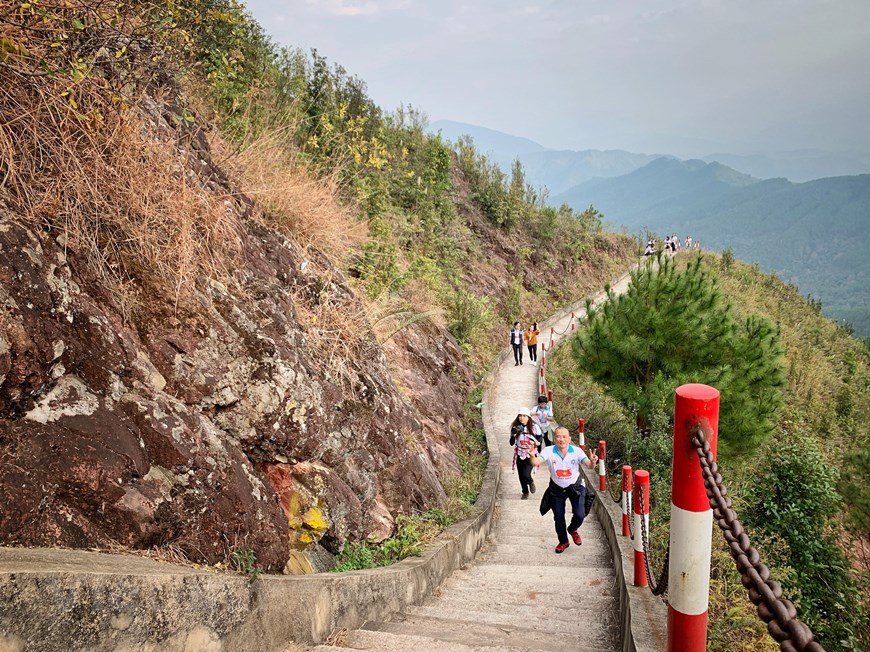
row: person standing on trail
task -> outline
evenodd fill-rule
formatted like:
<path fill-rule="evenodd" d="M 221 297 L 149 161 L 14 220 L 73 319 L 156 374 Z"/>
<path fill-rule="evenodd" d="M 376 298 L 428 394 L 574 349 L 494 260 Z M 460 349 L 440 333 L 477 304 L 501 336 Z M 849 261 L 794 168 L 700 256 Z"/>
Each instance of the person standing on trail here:
<path fill-rule="evenodd" d="M 548 509 L 552 509 L 556 531 L 559 543 L 555 547 L 555 553 L 563 553 L 569 546 L 569 534 L 576 545 L 582 545 L 582 540 L 578 530 L 585 517 L 585 500 L 586 488 L 581 482 L 580 464 L 584 464 L 591 469 L 595 467 L 599 457 L 593 450 L 588 458 L 583 450 L 572 445 L 570 434 L 567 428 L 560 426 L 554 433 L 555 445 L 544 448 L 540 453 L 532 451 L 530 459 L 531 466 L 536 467 L 546 464 L 550 473 L 550 483 L 542 501 L 542 514 Z M 571 500 L 572 514 L 571 523 L 566 526 L 566 500 Z"/>
<path fill-rule="evenodd" d="M 513 465 L 517 470 L 522 492 L 521 499 L 527 500 L 530 492 L 535 494 L 536 486 L 531 476 L 533 469 L 530 461 L 532 454 L 536 455 L 542 439 L 540 428 L 531 418 L 529 409 L 524 407 L 518 410 L 518 414 L 511 426 L 510 445 L 514 447 Z"/>
<path fill-rule="evenodd" d="M 524 338 L 528 347 L 529 357 L 533 366 L 536 366 L 537 356 L 537 339 L 540 334 L 537 322 L 533 322 L 532 326 L 527 330 L 525 332 Z"/>
<path fill-rule="evenodd" d="M 519 321 L 516 321 L 513 326 L 510 332 L 510 342 L 512 347 L 515 360 L 515 366 L 522 365 L 523 357 L 524 331 Z"/>
<path fill-rule="evenodd" d="M 553 442 L 553 434 L 556 424 L 554 419 L 552 406 L 545 395 L 538 396 L 538 404 L 531 411 L 531 415 L 541 429 L 544 446 L 550 446 Z"/>

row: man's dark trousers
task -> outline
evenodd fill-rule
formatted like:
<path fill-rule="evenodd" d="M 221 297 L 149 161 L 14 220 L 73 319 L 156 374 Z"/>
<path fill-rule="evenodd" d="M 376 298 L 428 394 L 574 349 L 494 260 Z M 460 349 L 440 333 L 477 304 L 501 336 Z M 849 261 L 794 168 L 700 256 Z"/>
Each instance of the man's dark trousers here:
<path fill-rule="evenodd" d="M 551 481 L 549 486 L 551 506 L 553 512 L 555 527 L 559 542 L 563 544 L 568 542 L 568 532 L 576 531 L 582 523 L 585 517 L 585 499 L 586 487 L 579 483 L 565 488 L 560 487 Z M 566 529 L 566 500 L 570 500 L 573 512 L 571 520 Z"/>

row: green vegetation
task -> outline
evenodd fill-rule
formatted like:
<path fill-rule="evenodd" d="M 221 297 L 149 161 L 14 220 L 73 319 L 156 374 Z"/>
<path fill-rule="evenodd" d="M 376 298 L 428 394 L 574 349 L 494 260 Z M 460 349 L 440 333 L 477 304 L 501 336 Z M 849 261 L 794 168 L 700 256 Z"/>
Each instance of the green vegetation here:
<path fill-rule="evenodd" d="M 251 580 L 255 580 L 263 571 L 256 563 L 256 554 L 253 549 L 245 547 L 233 551 L 230 556 L 230 559 L 233 569 L 240 573 L 247 575 Z"/>
<path fill-rule="evenodd" d="M 837 470 L 826 463 L 819 442 L 797 429 L 784 429 L 773 445 L 762 449 L 758 480 L 749 487 L 746 506 L 743 512 L 746 525 L 766 536 L 780 538 L 785 545 L 766 551 L 768 562 L 780 567 L 787 567 L 792 571 L 780 579 L 787 594 L 800 607 L 802 616 L 830 649 L 856 649 L 859 621 L 854 620 L 858 585 L 850 573 L 849 561 L 837 544 L 840 529 L 831 525 L 831 515 L 836 514 L 841 506 L 842 498 L 837 491 Z"/>
<path fill-rule="evenodd" d="M 697 287 L 715 287 L 720 309 L 736 324 L 750 323 L 753 314 L 776 325 L 784 384 L 779 409 L 770 413 L 767 430 L 721 447 L 718 461 L 735 508 L 765 562 L 799 608 L 799 617 L 808 624 L 828 650 L 866 649 L 870 639 L 867 593 L 858 589 L 867 585 L 866 540 L 870 491 L 860 480 L 868 471 L 868 420 L 870 413 L 870 356 L 865 344 L 820 315 L 818 307 L 805 301 L 796 288 L 728 256 L 704 255 L 699 264 L 693 256 L 677 256 L 670 271 L 664 266 L 658 282 L 642 273 L 637 276 L 653 292 L 664 292 L 659 283 L 668 279 L 678 284 L 695 277 Z M 672 434 L 673 386 L 655 381 L 659 374 L 653 372 L 648 391 L 629 391 L 625 377 L 596 382 L 594 364 L 584 356 L 593 330 L 617 329 L 615 324 L 596 324 L 608 310 L 602 307 L 584 330 L 579 331 L 571 348 L 558 349 L 548 367 L 548 382 L 558 397 L 557 416 L 563 422 L 585 417 L 587 437 L 606 439 L 611 474 L 624 462 L 650 471 L 654 568 L 660 569 L 668 534 Z M 709 650 L 777 650 L 748 600 L 723 538 L 715 532 L 711 586 Z M 655 326 L 668 333 L 667 320 L 683 324 L 692 301 L 656 310 Z M 721 390 L 723 417 L 732 391 L 754 392 L 742 382 L 729 389 L 705 379 L 703 366 L 677 382 L 708 382 Z M 612 321 L 636 301 L 627 297 L 623 308 L 615 298 L 608 319 Z M 751 418 L 756 413 L 752 401 L 737 403 Z M 643 431 L 636 427 L 640 409 L 648 410 Z M 638 342 L 622 342 L 630 360 Z M 729 441 L 724 420 L 720 422 L 720 443 Z M 675 350 L 684 345 L 681 333 L 673 332 Z M 635 337 L 628 328 L 618 331 L 624 340 Z M 662 380 L 681 372 L 661 371 Z M 645 324 L 643 316 L 633 312 L 633 319 Z M 631 369 L 644 369 L 642 357 Z M 660 369 L 671 370 L 672 361 L 665 361 Z M 696 327 L 707 328 L 702 318 Z"/>
<path fill-rule="evenodd" d="M 422 554 L 422 542 L 427 539 L 431 540 L 440 530 L 444 521 L 440 510 L 431 511 L 415 516 L 399 515 L 396 519 L 397 532 L 394 536 L 380 543 L 358 542 L 349 543 L 342 552 L 338 565 L 333 568 L 332 572 L 341 572 L 366 569 L 390 565 L 410 556 L 418 556 Z"/>
<path fill-rule="evenodd" d="M 660 256 L 655 266 L 650 262 L 632 274 L 632 282 L 626 294 L 615 297 L 611 291 L 601 309 L 589 311 L 587 326 L 573 342 L 579 365 L 638 417 L 639 430 L 647 433 L 658 409 L 670 414 L 674 389 L 687 382 L 699 382 L 716 386 L 722 393 L 720 420 L 720 451 L 733 452 L 755 448 L 770 432 L 776 415 L 783 402 L 781 389 L 785 382 L 781 346 L 772 323 L 753 314 L 740 324 L 734 319 L 711 274 L 704 270 L 699 256 L 680 271 L 670 258 Z"/>

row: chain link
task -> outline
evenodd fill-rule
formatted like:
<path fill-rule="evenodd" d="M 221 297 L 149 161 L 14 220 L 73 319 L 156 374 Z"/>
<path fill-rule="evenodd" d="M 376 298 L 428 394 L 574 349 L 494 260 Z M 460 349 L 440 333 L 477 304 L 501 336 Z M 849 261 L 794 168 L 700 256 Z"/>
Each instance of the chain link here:
<path fill-rule="evenodd" d="M 553 332 L 550 334 L 554 334 L 560 336 L 560 337 L 569 331 L 570 327 L 574 320 L 574 318 L 572 318 L 567 325 L 564 330 L 560 331 L 555 330 L 555 328 L 553 328 Z"/>
<path fill-rule="evenodd" d="M 756 606 L 759 617 L 767 624 L 768 632 L 779 644 L 781 652 L 825 652 L 824 648 L 817 642 L 808 626 L 796 618 L 797 610 L 792 602 L 782 597 L 782 589 L 779 583 L 771 579 L 769 570 L 760 560 L 759 553 L 752 545 L 734 511 L 730 509 L 733 502 L 728 496 L 709 444 L 702 430 L 698 427 L 692 438 L 692 444 L 697 451 L 708 498 L 716 520 L 724 535 L 741 576 L 741 580 L 749 594 L 749 598 Z"/>
<path fill-rule="evenodd" d="M 667 591 L 668 585 L 670 542 L 665 553 L 664 564 L 662 572 L 657 582 L 654 582 L 653 577 L 650 558 L 650 549 L 648 537 L 646 518 L 645 519 L 646 507 L 644 501 L 644 491 L 638 491 L 640 514 L 640 518 L 642 541 L 642 547 L 644 552 L 645 568 L 648 585 L 652 593 L 657 596 L 663 595 Z"/>
<path fill-rule="evenodd" d="M 622 479 L 620 475 L 620 480 L 618 494 L 615 496 L 611 486 L 616 484 L 614 480 L 610 475 L 606 475 L 606 485 L 608 489 L 608 493 L 613 501 L 616 503 L 621 503 L 623 494 L 622 487 Z M 629 531 L 631 540 L 634 540 L 633 523 L 633 503 L 632 492 L 630 491 L 625 494 L 627 506 L 626 509 L 627 510 Z"/>
<path fill-rule="evenodd" d="M 616 483 L 611 476 L 606 473 L 606 464 L 605 466 L 605 484 L 607 488 L 608 492 L 612 500 L 616 503 L 620 503 L 622 498 L 622 486 L 621 475 L 617 493 L 615 495 L 612 488 Z"/>

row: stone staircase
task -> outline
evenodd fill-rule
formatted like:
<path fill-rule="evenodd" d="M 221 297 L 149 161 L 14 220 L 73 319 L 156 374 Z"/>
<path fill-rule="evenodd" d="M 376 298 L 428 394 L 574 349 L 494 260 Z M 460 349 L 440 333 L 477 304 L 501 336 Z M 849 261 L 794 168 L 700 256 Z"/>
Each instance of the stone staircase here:
<path fill-rule="evenodd" d="M 356 630 L 335 632 L 328 643 L 312 649 L 317 652 L 339 652 L 349 650 L 368 650 L 384 652 L 469 652 L 475 650 L 490 652 L 539 651 L 603 652 L 622 649 L 618 619 L 618 586 L 610 553 L 599 522 L 591 515 L 580 529 L 583 546 L 571 545 L 562 555 L 554 552 L 557 541 L 551 513 L 542 518 L 539 512 L 540 497 L 549 482 L 545 468 L 536 470 L 537 493 L 522 501 L 516 471 L 512 470 L 512 449 L 508 443 L 510 424 L 520 407 L 534 407 L 540 371 L 527 360 L 523 366 L 514 366 L 512 358 L 501 365 L 495 376 L 484 418 L 498 435 L 502 464 L 496 521 L 491 533 L 472 564 L 457 571 L 422 605 L 409 607 L 380 622 L 368 622 Z M 554 325 L 557 331 L 564 330 L 570 316 Z"/>
<path fill-rule="evenodd" d="M 608 549 L 597 521 L 591 517 L 581 528 L 583 543 L 557 555 L 553 550 L 556 540 L 550 515 L 540 517 L 537 500 L 522 501 L 517 497 L 503 497 L 496 530 L 478 556 L 474 564 L 455 572 L 441 588 L 421 606 L 411 607 L 383 622 L 368 622 L 359 630 L 338 633 L 333 639 L 335 645 L 323 645 L 313 648 L 318 652 L 353 650 L 460 652 L 475 650 L 498 651 L 540 650 L 544 651 L 601 652 L 620 649 L 615 578 Z"/>

